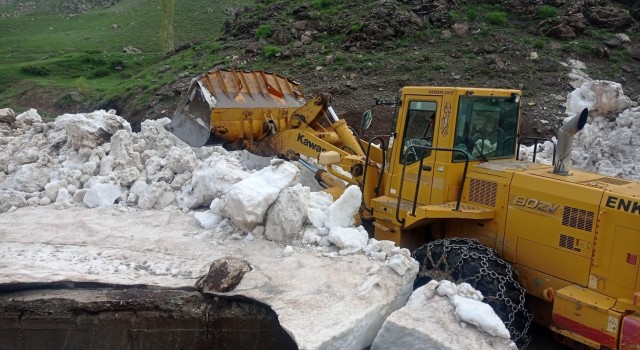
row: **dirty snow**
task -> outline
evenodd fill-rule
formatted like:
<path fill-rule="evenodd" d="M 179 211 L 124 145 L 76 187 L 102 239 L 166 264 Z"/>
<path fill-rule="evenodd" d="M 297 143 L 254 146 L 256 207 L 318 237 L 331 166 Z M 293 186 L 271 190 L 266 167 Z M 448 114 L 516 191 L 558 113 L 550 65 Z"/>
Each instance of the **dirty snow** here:
<path fill-rule="evenodd" d="M 572 84 L 576 89 L 567 94 L 566 111 L 567 116 L 564 120 L 579 114 L 585 108 L 589 108 L 589 118 L 584 128 L 574 136 L 572 155 L 572 167 L 601 174 L 635 180 L 640 180 L 640 153 L 638 149 L 640 142 L 640 108 L 637 103 L 630 100 L 624 93 L 622 86 L 618 83 L 591 79 L 584 71 L 585 65 L 578 61 L 571 61 L 573 70 L 569 77 L 576 79 Z M 548 141 L 537 145 L 536 162 L 551 164 L 553 157 L 553 145 L 558 141 L 554 138 L 552 143 Z M 521 146 L 520 153 L 520 158 L 532 160 L 533 155 L 533 146 Z"/>

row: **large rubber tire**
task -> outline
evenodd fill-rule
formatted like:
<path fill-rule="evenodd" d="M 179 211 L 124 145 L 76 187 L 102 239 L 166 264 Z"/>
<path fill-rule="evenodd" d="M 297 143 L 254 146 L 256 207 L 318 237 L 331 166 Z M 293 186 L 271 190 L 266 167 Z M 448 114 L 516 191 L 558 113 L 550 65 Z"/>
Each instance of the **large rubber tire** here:
<path fill-rule="evenodd" d="M 528 329 L 531 322 L 532 316 L 525 306 L 525 291 L 518 281 L 517 273 L 510 264 L 499 258 L 494 250 L 480 244 L 476 239 L 453 238 L 433 241 L 415 250 L 412 255 L 415 260 L 419 262 L 421 267 L 414 283 L 414 290 L 433 279 L 438 280 L 446 279 L 456 283 L 466 282 L 483 293 L 484 302 L 490 305 L 505 324 L 511 335 L 511 339 L 521 348 L 526 347 L 529 342 Z"/>

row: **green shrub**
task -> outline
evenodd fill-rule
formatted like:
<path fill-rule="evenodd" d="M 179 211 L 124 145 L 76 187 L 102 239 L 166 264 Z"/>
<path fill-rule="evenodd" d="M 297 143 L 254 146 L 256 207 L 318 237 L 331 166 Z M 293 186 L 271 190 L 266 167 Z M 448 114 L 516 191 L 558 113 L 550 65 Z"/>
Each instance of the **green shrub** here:
<path fill-rule="evenodd" d="M 495 25 L 502 25 L 506 23 L 507 19 L 507 14 L 504 12 L 500 11 L 497 11 L 493 12 L 489 12 L 485 14 L 484 18 L 487 23 Z"/>
<path fill-rule="evenodd" d="M 314 8 L 319 10 L 320 9 L 325 9 L 331 6 L 332 6 L 332 0 L 314 0 L 311 5 Z"/>
<path fill-rule="evenodd" d="M 72 106 L 76 103 L 71 95 L 67 93 L 61 97 L 56 101 L 56 105 L 59 107 L 64 108 L 68 108 Z"/>
<path fill-rule="evenodd" d="M 103 77 L 107 76 L 111 74 L 111 72 L 109 69 L 105 68 L 99 68 L 97 69 L 91 73 L 91 78 L 96 78 Z"/>
<path fill-rule="evenodd" d="M 478 9 L 470 7 L 470 8 L 467 9 L 467 18 L 471 21 L 476 21 L 480 16 Z"/>
<path fill-rule="evenodd" d="M 125 61 L 121 59 L 115 59 L 110 62 L 110 69 L 113 70 L 120 70 L 125 68 L 126 66 Z"/>
<path fill-rule="evenodd" d="M 271 25 L 267 24 L 261 24 L 257 29 L 255 33 L 255 36 L 259 38 L 268 38 L 272 36 L 273 32 Z"/>
<path fill-rule="evenodd" d="M 281 50 L 277 47 L 269 45 L 266 45 L 263 49 L 263 53 L 266 58 L 271 58 L 276 56 L 280 51 Z"/>
<path fill-rule="evenodd" d="M 558 10 L 556 7 L 548 5 L 542 5 L 544 6 L 540 6 L 537 10 L 537 17 L 543 20 L 550 18 L 556 17 Z"/>
<path fill-rule="evenodd" d="M 351 25 L 350 29 L 354 32 L 360 32 L 362 30 L 363 26 L 364 25 L 357 23 L 355 23 Z"/>
<path fill-rule="evenodd" d="M 535 41 L 533 45 L 535 49 L 540 49 L 544 48 L 546 44 L 546 40 L 544 39 L 539 39 Z"/>
<path fill-rule="evenodd" d="M 26 66 L 23 66 L 20 70 L 24 73 L 31 75 L 38 76 L 46 76 L 50 74 L 51 73 L 50 69 L 44 66 L 40 65 L 30 65 Z"/>

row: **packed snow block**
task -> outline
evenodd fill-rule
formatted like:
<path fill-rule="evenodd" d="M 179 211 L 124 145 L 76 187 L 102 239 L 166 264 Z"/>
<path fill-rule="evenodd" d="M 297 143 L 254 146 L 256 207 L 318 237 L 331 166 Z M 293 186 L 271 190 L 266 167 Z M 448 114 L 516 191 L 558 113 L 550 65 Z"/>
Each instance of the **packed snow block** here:
<path fill-rule="evenodd" d="M 23 123 L 27 125 L 32 125 L 36 123 L 42 123 L 42 119 L 41 117 L 37 112 L 37 110 L 32 108 L 27 111 L 20 114 L 16 117 L 16 120 Z"/>
<path fill-rule="evenodd" d="M 194 170 L 190 181 L 186 182 L 177 194 L 176 199 L 179 208 L 188 208 L 192 209 L 202 206 L 208 206 L 214 198 L 218 197 L 236 183 L 244 179 L 249 175 L 238 161 L 232 160 L 218 153 L 213 153 Z"/>
<path fill-rule="evenodd" d="M 329 232 L 329 241 L 340 248 L 340 255 L 345 255 L 357 253 L 367 246 L 368 240 L 368 234 L 362 226 L 356 228 L 352 227 L 333 227 Z"/>
<path fill-rule="evenodd" d="M 13 207 L 19 208 L 28 205 L 24 193 L 13 190 L 0 190 L 0 213 L 6 212 Z"/>
<path fill-rule="evenodd" d="M 109 154 L 114 160 L 114 169 L 123 169 L 129 167 L 131 162 L 131 154 L 133 153 L 132 136 L 131 132 L 126 130 L 118 130 L 111 138 L 111 150 Z"/>
<path fill-rule="evenodd" d="M 511 340 L 491 335 L 471 325 L 461 322 L 456 313 L 456 308 L 447 295 L 451 294 L 453 298 L 467 299 L 461 303 L 469 301 L 488 305 L 475 300 L 462 297 L 457 294 L 459 289 L 446 286 L 437 291 L 438 282 L 434 281 L 415 290 L 404 307 L 393 313 L 387 318 L 371 346 L 372 350 L 440 349 L 445 350 L 474 349 L 484 350 L 503 349 L 515 350 L 516 346 Z M 479 324 L 483 324 L 495 314 L 492 310 L 467 308 L 462 304 L 463 314 L 467 314 Z"/>
<path fill-rule="evenodd" d="M 308 204 L 307 211 L 307 218 L 308 222 L 312 224 L 315 228 L 319 229 L 325 227 L 325 222 L 328 215 L 328 209 L 334 201 L 332 196 L 325 192 L 320 191 L 318 192 L 311 192 Z"/>
<path fill-rule="evenodd" d="M 584 108 L 588 108 L 591 116 L 599 116 L 614 119 L 623 111 L 629 108 L 632 104 L 630 98 L 624 95 L 621 84 L 609 81 L 596 80 L 587 81 L 587 82 L 573 91 L 568 96 L 566 113 L 571 116 L 575 115 L 579 115 Z"/>
<path fill-rule="evenodd" d="M 294 186 L 285 188 L 281 191 L 273 205 L 268 209 L 265 230 L 265 238 L 279 242 L 290 242 L 294 240 L 302 230 L 306 219 L 307 205 L 310 195 L 310 189 L 299 184 Z"/>
<path fill-rule="evenodd" d="M 209 210 L 204 212 L 198 212 L 194 213 L 194 218 L 196 218 L 202 227 L 206 229 L 213 229 L 225 218 Z"/>
<path fill-rule="evenodd" d="M 138 136 L 141 139 L 145 140 L 145 148 L 156 150 L 161 157 L 165 157 L 168 151 L 174 146 L 189 148 L 189 146 L 164 127 L 170 123 L 170 118 L 162 118 L 157 120 L 146 120 L 141 123 L 141 130 Z M 204 149 L 209 147 L 203 147 Z"/>
<path fill-rule="evenodd" d="M 14 189 L 21 192 L 31 193 L 32 192 L 39 192 L 43 190 L 45 186 L 49 181 L 51 169 L 39 165 L 35 163 L 27 164 L 18 167 L 16 171 L 8 176 L 0 185 L 0 189 Z"/>
<path fill-rule="evenodd" d="M 172 171 L 177 174 L 188 172 L 192 172 L 196 167 L 199 163 L 197 158 L 191 148 L 181 148 L 174 146 L 169 149 L 166 156 L 167 162 L 166 167 Z"/>
<path fill-rule="evenodd" d="M 333 203 L 329 206 L 327 219 L 325 224 L 327 228 L 342 227 L 344 228 L 353 226 L 355 220 L 354 217 L 358 211 L 359 208 L 362 201 L 362 194 L 358 186 L 353 185 L 348 187 L 340 197 Z"/>
<path fill-rule="evenodd" d="M 227 215 L 233 222 L 237 226 L 246 232 L 250 232 L 259 224 L 263 223 L 265 214 L 270 205 L 277 199 L 279 194 L 283 189 L 292 185 L 299 178 L 299 171 L 296 166 L 283 160 L 275 159 L 270 166 L 264 168 L 252 174 L 243 180 L 231 186 L 226 193 Z"/>
<path fill-rule="evenodd" d="M 456 308 L 456 314 L 459 319 L 487 332 L 491 335 L 506 339 L 510 339 L 510 334 L 501 320 L 489 305 L 480 301 L 456 295 L 449 300 Z"/>
<path fill-rule="evenodd" d="M 83 201 L 88 207 L 93 208 L 109 206 L 113 205 L 116 200 L 122 195 L 122 191 L 118 185 L 107 183 L 94 183 L 87 191 L 84 196 Z"/>
<path fill-rule="evenodd" d="M 173 192 L 168 184 L 164 182 L 153 182 L 149 184 L 141 180 L 134 183 L 129 192 L 135 197 L 131 200 L 135 203 L 137 198 L 137 205 L 140 209 L 163 208 L 171 204 L 175 199 L 175 192 Z"/>
<path fill-rule="evenodd" d="M 56 127 L 60 128 L 65 130 L 70 144 L 76 150 L 82 147 L 88 147 L 93 148 L 104 143 L 109 141 L 114 134 L 119 130 L 123 129 L 131 133 L 131 128 L 129 123 L 121 117 L 101 110 L 85 114 L 65 114 L 57 118 L 55 122 Z"/>

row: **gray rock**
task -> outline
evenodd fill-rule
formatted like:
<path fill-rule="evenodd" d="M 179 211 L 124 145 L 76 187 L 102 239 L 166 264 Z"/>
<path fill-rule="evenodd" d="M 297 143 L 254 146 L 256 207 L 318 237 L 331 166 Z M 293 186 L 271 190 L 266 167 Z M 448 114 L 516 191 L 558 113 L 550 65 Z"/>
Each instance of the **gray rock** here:
<path fill-rule="evenodd" d="M 210 292 L 228 292 L 234 290 L 246 273 L 252 270 L 250 266 L 246 261 L 231 256 L 227 256 L 215 260 L 210 266 L 208 273 L 200 278 L 196 283 L 195 286 L 201 293 Z"/>
<path fill-rule="evenodd" d="M 3 123 L 11 124 L 15 122 L 16 120 L 15 114 L 13 110 L 9 108 L 2 108 L 4 109 L 0 109 L 0 122 L 5 122 Z"/>
<path fill-rule="evenodd" d="M 282 190 L 274 203 L 268 210 L 265 231 L 265 235 L 267 239 L 279 242 L 292 242 L 302 230 L 306 218 L 307 206 L 310 195 L 310 188 L 297 185 L 293 187 L 288 187 Z"/>

